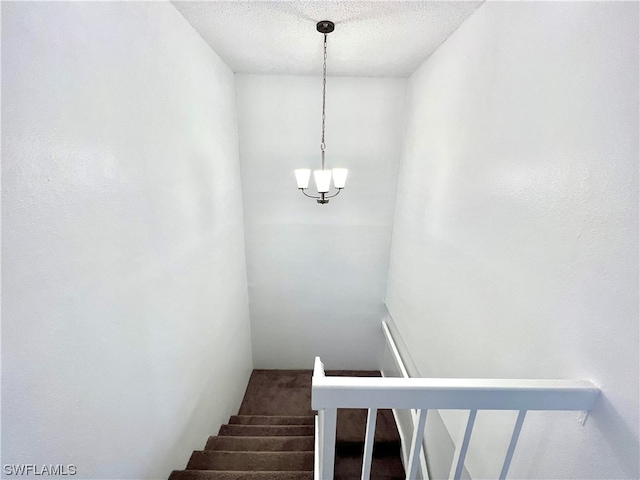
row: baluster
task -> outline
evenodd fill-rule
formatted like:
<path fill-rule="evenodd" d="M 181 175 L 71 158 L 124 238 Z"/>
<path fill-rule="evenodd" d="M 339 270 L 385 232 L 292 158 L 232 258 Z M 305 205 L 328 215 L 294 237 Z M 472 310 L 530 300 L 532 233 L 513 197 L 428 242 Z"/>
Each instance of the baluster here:
<path fill-rule="evenodd" d="M 319 462 L 318 471 L 320 479 L 324 478 L 323 477 L 323 462 L 324 454 L 323 450 L 324 444 L 324 437 L 323 433 L 324 427 L 324 409 L 318 409 L 318 433 L 317 431 L 318 438 L 318 450 Z"/>
<path fill-rule="evenodd" d="M 363 459 L 363 464 L 361 480 L 369 480 L 372 460 L 372 454 L 375 438 L 375 432 L 377 413 L 377 408 L 370 408 L 368 412 L 365 443 Z"/>
<path fill-rule="evenodd" d="M 413 436 L 410 451 L 406 480 L 411 480 L 415 479 L 419 462 L 421 447 L 422 449 L 422 442 L 428 410 L 426 409 L 420 411 L 419 418 L 417 424 L 414 428 Z"/>
<path fill-rule="evenodd" d="M 423 446 L 421 446 L 420 451 L 419 457 L 420 467 L 420 472 L 422 476 L 423 480 L 430 480 L 427 467 L 426 462 L 425 454 Z M 412 422 L 413 427 L 415 428 L 419 419 L 419 410 L 412 409 L 410 410 Z"/>
<path fill-rule="evenodd" d="M 334 474 L 335 453 L 336 427 L 337 408 L 331 408 L 329 409 L 324 409 L 321 431 L 321 476 L 322 480 L 333 480 Z"/>
<path fill-rule="evenodd" d="M 459 449 L 456 449 L 449 478 L 455 480 L 460 480 L 464 466 L 464 462 L 475 420 L 477 412 L 477 410 L 470 410 L 467 424 L 465 430 L 462 444 Z"/>
<path fill-rule="evenodd" d="M 315 427 L 314 431 L 315 435 L 314 440 L 314 480 L 321 480 L 322 477 L 320 467 L 321 463 L 320 450 L 320 438 L 319 415 L 316 415 L 314 422 Z"/>
<path fill-rule="evenodd" d="M 518 416 L 515 424 L 513 433 L 511 439 L 503 466 L 498 480 L 505 480 L 509 469 L 513 454 L 514 453 L 519 436 L 527 411 L 525 410 L 521 410 Z"/>

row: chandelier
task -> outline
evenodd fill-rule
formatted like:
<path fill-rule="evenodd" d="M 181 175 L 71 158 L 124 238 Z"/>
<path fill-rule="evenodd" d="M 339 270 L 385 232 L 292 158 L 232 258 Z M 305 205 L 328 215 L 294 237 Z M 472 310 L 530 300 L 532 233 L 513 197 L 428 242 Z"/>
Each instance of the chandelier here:
<path fill-rule="evenodd" d="M 333 22 L 326 20 L 317 23 L 316 27 L 318 31 L 324 35 L 323 79 L 322 102 L 322 131 L 320 147 L 321 151 L 321 169 L 314 171 L 314 179 L 319 196 L 310 195 L 304 191 L 308 189 L 311 169 L 296 169 L 295 174 L 298 188 L 307 197 L 316 199 L 319 204 L 327 204 L 330 198 L 337 196 L 345 186 L 346 180 L 348 173 L 348 169 L 342 168 L 325 169 L 325 129 L 326 81 L 327 39 L 328 34 L 334 31 L 335 26 Z M 335 193 L 329 195 L 332 178 Z"/>

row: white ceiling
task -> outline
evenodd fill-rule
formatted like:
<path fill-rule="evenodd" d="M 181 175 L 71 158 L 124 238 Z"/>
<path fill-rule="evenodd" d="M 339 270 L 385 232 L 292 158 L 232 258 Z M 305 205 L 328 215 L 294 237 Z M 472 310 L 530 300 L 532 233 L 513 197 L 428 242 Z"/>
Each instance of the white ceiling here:
<path fill-rule="evenodd" d="M 172 2 L 185 18 L 236 73 L 294 74 L 301 75 L 320 74 L 322 70 L 322 34 L 318 33 L 315 26 L 318 20 L 332 20 L 336 25 L 335 31 L 328 36 L 328 75 L 404 77 L 410 75 L 482 2 L 450 1 L 283 1 L 206 1 L 196 2 L 176 0 Z"/>

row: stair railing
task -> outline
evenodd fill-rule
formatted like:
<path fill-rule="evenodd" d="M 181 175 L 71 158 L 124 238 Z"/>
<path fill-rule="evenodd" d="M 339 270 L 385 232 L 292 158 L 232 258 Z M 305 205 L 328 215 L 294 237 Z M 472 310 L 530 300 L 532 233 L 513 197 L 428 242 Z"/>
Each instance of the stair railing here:
<path fill-rule="evenodd" d="M 588 380 L 466 379 L 448 378 L 325 377 L 324 364 L 316 356 L 312 381 L 312 409 L 319 411 L 316 421 L 315 480 L 333 480 L 334 474 L 337 408 L 368 408 L 361 480 L 368 480 L 370 476 L 377 409 L 416 409 L 418 413 L 417 424 L 414 428 L 408 460 L 405 467 L 407 480 L 415 480 L 417 473 L 428 409 L 445 409 L 468 410 L 469 414 L 461 445 L 456 450 L 451 468 L 450 479 L 459 480 L 463 471 L 466 453 L 478 410 L 514 410 L 519 412 L 499 478 L 505 480 L 527 410 L 560 410 L 591 411 L 601 390 Z"/>

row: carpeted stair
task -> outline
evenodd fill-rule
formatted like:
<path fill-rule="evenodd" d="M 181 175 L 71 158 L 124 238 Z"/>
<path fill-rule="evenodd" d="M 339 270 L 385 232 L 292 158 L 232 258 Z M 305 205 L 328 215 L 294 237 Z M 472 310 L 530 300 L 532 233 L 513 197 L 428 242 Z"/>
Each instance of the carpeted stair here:
<path fill-rule="evenodd" d="M 210 436 L 203 450 L 193 452 L 185 470 L 172 472 L 168 480 L 312 480 L 314 460 L 314 416 L 316 412 L 311 409 L 311 370 L 254 370 L 251 377 L 238 415 L 231 417 L 228 424 L 221 426 L 217 436 Z M 359 480 L 361 473 L 367 410 L 339 409 L 337 423 L 335 480 Z M 390 410 L 379 410 L 377 420 L 371 475 L 372 480 L 404 480 L 404 471 L 400 457 L 400 439 Z M 378 372 L 346 371 L 327 371 L 326 375 L 355 376 L 379 376 Z"/>

